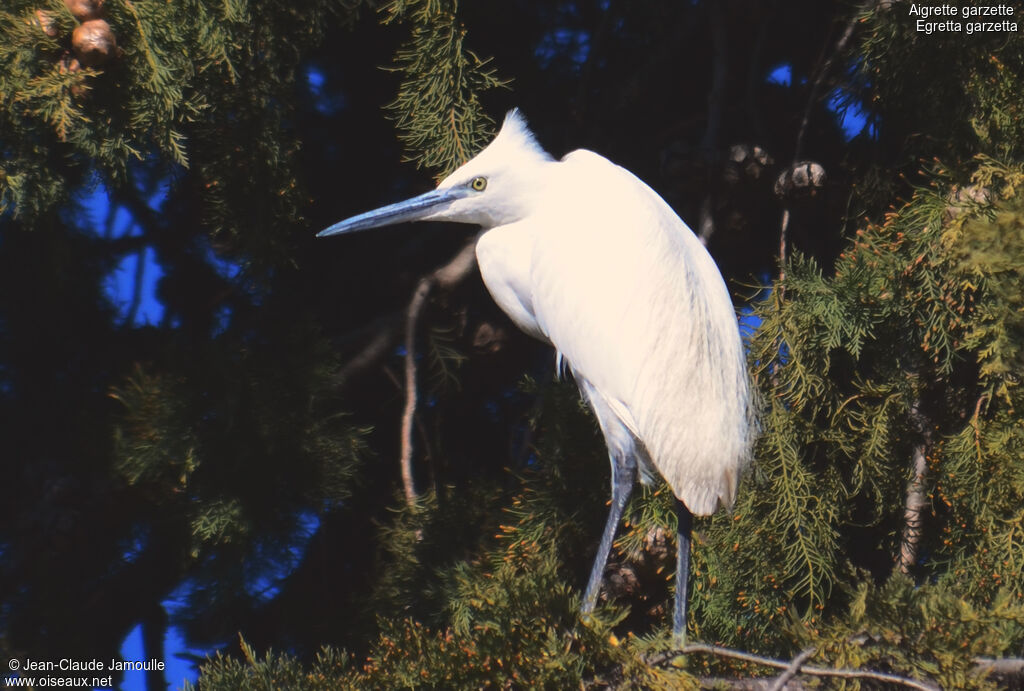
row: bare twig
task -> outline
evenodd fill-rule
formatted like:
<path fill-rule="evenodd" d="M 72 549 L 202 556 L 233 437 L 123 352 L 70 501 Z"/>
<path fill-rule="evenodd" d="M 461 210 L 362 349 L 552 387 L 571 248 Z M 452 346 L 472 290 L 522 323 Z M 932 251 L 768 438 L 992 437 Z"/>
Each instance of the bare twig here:
<path fill-rule="evenodd" d="M 812 647 L 806 649 L 796 656 L 785 670 L 777 677 L 767 691 L 782 691 L 786 685 L 801 669 L 804 663 L 816 652 L 816 648 Z"/>
<path fill-rule="evenodd" d="M 787 258 L 788 230 L 791 214 L 788 201 L 786 201 L 784 206 L 780 224 L 779 249 L 778 253 L 779 257 L 779 290 L 782 298 L 784 297 L 785 285 L 783 282 L 785 278 L 785 266 Z"/>
<path fill-rule="evenodd" d="M 401 474 L 406 501 L 410 506 L 414 505 L 418 496 L 415 488 L 412 467 L 412 427 L 417 404 L 415 349 L 415 333 L 418 320 L 434 283 L 432 276 L 425 276 L 419 282 L 408 307 L 407 314 L 405 340 L 405 383 L 406 399 L 401 422 L 401 451 L 400 462 Z"/>
<path fill-rule="evenodd" d="M 1024 677 L 1024 659 L 1020 658 L 1003 658 L 995 659 L 978 657 L 973 660 L 975 666 L 974 671 L 981 673 L 985 673 L 1002 676 Z"/>
<path fill-rule="evenodd" d="M 433 454 L 431 450 L 429 436 L 421 415 L 416 411 L 413 416 L 415 426 L 430 467 L 433 468 Z M 396 388 L 400 391 L 404 389 L 403 385 L 394 371 L 388 365 L 383 365 L 381 368 L 387 379 L 393 383 Z M 436 473 L 432 472 L 432 476 L 435 492 L 436 490 Z"/>
<path fill-rule="evenodd" d="M 406 397 L 401 426 L 401 449 L 400 466 L 404 492 L 407 503 L 411 506 L 415 504 L 418 496 L 415 488 L 412 467 L 412 456 L 413 452 L 412 431 L 417 405 L 417 398 L 415 350 L 415 333 L 419 318 L 434 287 L 449 289 L 463 280 L 471 273 L 475 264 L 475 238 L 469 242 L 446 264 L 421 279 L 410 301 L 407 311 L 405 341 L 405 383 Z"/>
<path fill-rule="evenodd" d="M 661 665 L 681 655 L 697 653 L 709 654 L 753 663 L 784 670 L 788 669 L 794 663 L 765 657 L 742 651 L 704 644 L 694 643 L 677 650 L 669 651 L 650 657 L 648 663 L 654 665 Z M 896 684 L 922 691 L 941 691 L 937 685 L 902 676 L 869 670 L 834 668 L 826 668 L 814 666 L 802 666 L 798 673 L 813 676 L 832 677 L 854 679 L 868 679 Z"/>
<path fill-rule="evenodd" d="M 818 100 L 821 87 L 836 58 L 844 51 L 852 36 L 858 22 L 857 17 L 872 4 L 875 0 L 868 0 L 855 12 L 850 17 L 840 37 L 831 53 L 819 67 L 813 80 L 796 139 L 793 157 L 794 165 L 800 160 L 801 154 L 813 107 Z M 788 229 L 791 217 L 788 201 L 784 206 L 780 226 L 779 260 L 780 270 L 779 279 L 781 284 L 785 277 L 785 263 L 787 255 Z M 784 286 L 780 286 L 780 291 L 784 291 Z"/>
<path fill-rule="evenodd" d="M 436 282 L 436 286 L 443 290 L 449 290 L 460 283 L 472 273 L 476 266 L 476 256 L 475 252 L 476 242 L 476 236 L 466 243 L 450 261 L 433 272 L 432 277 Z"/>
<path fill-rule="evenodd" d="M 133 325 L 142 302 L 144 286 L 145 268 L 147 252 L 146 245 L 139 248 L 136 258 L 136 263 L 133 281 L 133 294 L 128 308 L 126 312 L 123 325 L 129 327 Z"/>
<path fill-rule="evenodd" d="M 102 242 L 97 244 L 98 248 L 108 256 L 117 257 L 121 255 L 125 255 L 140 251 L 152 243 L 152 239 L 146 235 L 133 235 L 129 236 L 124 235 L 110 239 L 104 238 Z"/>
<path fill-rule="evenodd" d="M 345 389 L 354 378 L 384 358 L 391 350 L 397 338 L 399 331 L 400 317 L 396 314 L 378 323 L 373 334 L 360 351 L 350 358 L 347 363 L 334 374 L 332 383 L 338 391 Z"/>
<path fill-rule="evenodd" d="M 858 16 L 864 12 L 870 5 L 874 4 L 874 0 L 869 0 L 854 12 L 849 19 L 842 34 L 836 43 L 831 53 L 819 68 L 814 78 L 798 132 L 794 152 L 794 162 L 799 160 L 802 150 L 803 142 L 809 123 L 812 109 L 818 98 L 820 89 L 836 58 L 844 51 L 852 36 L 855 28 L 858 23 Z"/>
<path fill-rule="evenodd" d="M 700 688 L 721 691 L 726 688 L 732 691 L 767 691 L 773 682 L 769 679 L 735 679 L 707 677 L 701 679 L 701 684 Z M 786 691 L 804 691 L 808 687 L 796 680 L 790 680 L 784 687 Z"/>

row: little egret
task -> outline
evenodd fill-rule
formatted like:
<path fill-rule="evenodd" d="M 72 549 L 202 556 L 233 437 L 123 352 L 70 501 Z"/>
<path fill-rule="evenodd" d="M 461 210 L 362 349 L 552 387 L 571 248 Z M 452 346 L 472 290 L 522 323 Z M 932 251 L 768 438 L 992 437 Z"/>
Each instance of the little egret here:
<path fill-rule="evenodd" d="M 659 195 L 632 174 L 591 151 L 577 150 L 556 161 L 540 147 L 516 109 L 507 115 L 499 133 L 489 145 L 427 193 L 341 221 L 317 234 L 321 237 L 411 221 L 434 220 L 476 224 L 483 228 L 475 248 L 481 275 L 494 300 L 523 331 L 555 347 L 559 362 L 571 371 L 605 438 L 611 462 L 612 494 L 609 514 L 583 599 L 582 612 L 594 609 L 615 533 L 639 470 L 645 484 L 660 474 L 673 490 L 678 521 L 676 592 L 673 627 L 676 636 L 685 635 L 690 541 L 693 515 L 708 515 L 733 502 L 740 474 L 749 457 L 753 434 L 751 397 L 736 316 L 725 283 L 705 247 Z"/>

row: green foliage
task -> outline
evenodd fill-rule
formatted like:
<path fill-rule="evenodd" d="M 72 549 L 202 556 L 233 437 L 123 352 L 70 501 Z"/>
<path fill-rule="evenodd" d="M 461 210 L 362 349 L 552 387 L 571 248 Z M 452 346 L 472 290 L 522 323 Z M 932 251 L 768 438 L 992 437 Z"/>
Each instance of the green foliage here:
<path fill-rule="evenodd" d="M 454 572 L 456 593 L 451 606 L 457 607 L 449 627 L 432 631 L 411 620 L 384 622 L 382 631 L 355 686 L 363 688 L 410 688 L 414 687 L 459 688 L 499 685 L 505 682 L 529 685 L 561 687 L 578 685 L 592 655 L 604 653 L 608 645 L 600 639 L 610 631 L 583 629 L 576 627 L 578 600 L 570 596 L 553 544 L 544 545 L 513 540 L 500 564 L 481 567 L 462 566 Z"/>
<path fill-rule="evenodd" d="M 302 51 L 295 47 L 319 40 L 327 18 L 339 9 L 332 0 L 318 0 L 286 5 L 238 0 L 219 2 L 196 0 L 169 3 L 108 0 L 103 12 L 118 43 L 117 55 L 96 68 L 71 69 L 70 35 L 77 23 L 61 0 L 15 0 L 0 10 L 0 98 L 0 132 L 5 132 L 5 159 L 0 171 L 0 212 L 11 207 L 26 223 L 67 200 L 84 175 L 97 174 L 116 191 L 131 191 L 130 166 L 139 161 L 158 161 L 165 174 L 192 167 L 200 174 L 196 184 L 208 207 L 203 219 L 205 230 L 258 249 L 264 243 L 278 244 L 271 224 L 296 221 L 302 197 L 292 167 L 298 144 L 285 125 Z M 44 33 L 36 10 L 48 12 L 58 33 L 52 38 Z"/>
<path fill-rule="evenodd" d="M 710 634 L 738 644 L 752 622 L 760 635 L 785 641 L 785 629 L 765 623 L 790 618 L 815 631 L 824 623 L 842 621 L 842 593 L 857 589 L 869 571 L 885 581 L 898 550 L 912 446 L 925 443 L 929 466 L 927 484 L 931 507 L 916 572 L 942 583 L 929 597 L 948 605 L 976 607 L 980 618 L 990 617 L 1021 591 L 1015 535 L 1024 494 L 1020 466 L 1020 391 L 1015 374 L 999 364 L 1020 356 L 1005 334 L 1019 321 L 1018 290 L 1024 269 L 1016 215 L 1020 170 L 982 160 L 974 175 L 993 201 L 1007 199 L 1002 211 L 979 202 L 959 203 L 956 190 L 941 186 L 919 191 L 905 207 L 888 215 L 883 223 L 860 230 L 828 279 L 812 262 L 797 257 L 759 309 L 763 322 L 750 347 L 766 402 L 756 466 L 741 490 L 734 517 L 714 519 L 712 549 L 698 551 L 699 559 L 730 559 L 710 570 L 719 585 L 704 605 Z M 998 644 L 983 653 L 996 656 L 1024 635 L 1011 616 Z M 956 633 L 929 648 L 932 654 L 955 650 L 959 640 Z M 747 615 L 740 617 L 719 598 L 732 598 Z M 990 314 L 996 308 L 1004 321 L 997 327 Z M 921 662 L 922 674 L 940 673 Z M 888 568 L 876 559 L 890 554 Z M 985 251 L 994 242 L 999 251 Z"/>
<path fill-rule="evenodd" d="M 411 24 L 411 37 L 395 56 L 394 70 L 403 76 L 397 96 L 388 106 L 406 150 L 407 159 L 422 167 L 434 170 L 438 178 L 443 177 L 470 158 L 487 143 L 494 133 L 494 122 L 482 109 L 479 99 L 482 92 L 505 85 L 488 63 L 463 46 L 466 32 L 458 18 L 458 0 L 396 0 L 384 7 L 388 21 L 404 20 Z"/>
<path fill-rule="evenodd" d="M 929 159 L 935 155 L 944 160 L 963 162 L 980 152 L 1006 160 L 1020 158 L 1024 131 L 1020 115 L 1024 106 L 1019 85 L 1024 75 L 1024 49 L 1018 36 L 1009 38 L 1001 32 L 976 32 L 972 35 L 956 32 L 927 34 L 916 30 L 916 17 L 897 5 L 875 2 L 861 21 L 861 42 L 858 80 L 867 92 L 865 97 L 893 132 L 907 132 L 908 140 L 892 143 L 904 150 L 905 164 L 916 165 L 918 156 Z M 957 6 L 957 10 L 988 5 L 978 0 L 972 0 Z"/>
<path fill-rule="evenodd" d="M 457 390 L 460 385 L 458 371 L 468 358 L 454 344 L 454 337 L 451 329 L 434 328 L 428 335 L 424 346 L 429 358 L 429 364 L 430 380 L 429 387 L 431 391 L 442 392 L 449 390 Z"/>
<path fill-rule="evenodd" d="M 17 94 L 3 110 L 3 131 L 17 133 L 20 146 L 5 166 L 8 176 L 18 176 L 24 170 L 47 169 L 43 163 L 56 148 L 80 165 L 94 165 L 114 178 L 124 180 L 128 161 L 156 153 L 179 165 L 187 165 L 188 157 L 183 145 L 184 127 L 209 105 L 203 95 L 190 86 L 197 73 L 216 68 L 223 57 L 223 41 L 218 47 L 200 37 L 211 25 L 225 19 L 218 10 L 209 16 L 203 3 L 105 3 L 106 15 L 122 52 L 103 68 L 70 71 L 68 50 L 71 32 L 78 23 L 61 1 L 20 1 L 9 3 L 0 13 L 0 24 L 4 37 L 0 51 L 3 78 L 0 87 L 4 94 Z M 24 213 L 29 209 L 39 212 L 63 183 L 56 177 L 38 182 L 50 193 L 43 199 L 35 186 L 18 186 L 9 183 L 0 188 L 0 199 Z M 35 10 L 49 12 L 57 30 L 56 38 L 45 35 Z M 196 33 L 178 31 L 180 25 L 195 27 Z"/>
<path fill-rule="evenodd" d="M 375 580 L 366 615 L 381 618 L 414 616 L 428 622 L 442 621 L 447 605 L 444 574 L 465 560 L 482 538 L 494 532 L 496 517 L 494 511 L 495 487 L 473 487 L 463 488 L 442 488 L 439 494 L 431 492 L 424 494 L 415 506 L 402 505 L 394 511 L 389 522 L 380 526 L 378 531 L 381 548 L 379 569 L 380 577 Z"/>
<path fill-rule="evenodd" d="M 312 399 L 329 375 L 319 367 L 304 371 L 302 363 L 278 360 L 270 349 L 260 357 L 249 355 L 236 359 L 219 352 L 210 353 L 222 376 L 205 380 L 208 394 L 192 400 L 183 380 L 175 381 L 137 366 L 124 383 L 110 393 L 123 407 L 114 427 L 116 467 L 124 481 L 166 511 L 165 521 L 178 512 L 193 536 L 192 558 L 199 557 L 203 549 L 228 544 L 243 544 L 260 532 L 283 520 L 283 530 L 292 530 L 293 520 L 287 512 L 306 505 L 329 511 L 351 496 L 358 466 L 365 452 L 364 429 L 351 425 L 327 406 L 312 406 Z M 290 493 L 276 499 L 284 515 L 269 518 L 270 524 L 258 525 L 267 518 L 256 518 L 266 497 L 286 489 Z M 271 470 L 279 455 L 289 459 L 289 480 L 283 485 Z M 231 424 L 257 430 L 255 438 L 240 439 L 231 432 Z M 245 482 L 225 470 L 264 469 L 268 472 L 245 474 Z M 282 414 L 280 403 L 289 398 L 297 399 L 290 413 Z M 198 424 L 203 419 L 231 421 L 224 427 Z M 231 377 L 232 371 L 262 373 L 249 379 Z M 316 340 L 296 333 L 294 339 L 316 346 Z M 297 348 L 291 357 L 306 359 Z M 202 369 L 213 363 L 195 363 Z"/>
<path fill-rule="evenodd" d="M 352 666 L 351 659 L 326 647 L 318 653 L 314 662 L 308 668 L 301 666 L 294 657 L 287 655 L 275 655 L 269 651 L 263 658 L 258 658 L 254 649 L 240 636 L 239 641 L 244 660 L 228 657 L 219 653 L 203 665 L 204 673 L 200 689 L 213 688 L 235 689 L 239 691 L 265 691 L 269 689 L 307 689 L 311 691 L 329 691 L 358 688 L 345 683 L 345 678 Z M 182 691 L 194 691 L 198 688 L 187 682 Z"/>
<path fill-rule="evenodd" d="M 913 670 L 912 675 L 929 679 L 948 689 L 994 689 L 1000 686 L 973 670 L 973 660 L 978 657 L 1013 655 L 1016 651 L 1009 643 L 1018 636 L 1024 620 L 1024 604 L 1007 592 L 1002 592 L 991 607 L 979 608 L 960 598 L 956 591 L 940 584 L 915 586 L 910 580 L 896 576 L 879 588 L 862 582 L 851 595 L 848 617 L 834 620 L 822 631 L 807 628 L 799 629 L 796 634 L 807 645 L 813 645 L 835 665 L 847 668 L 867 668 L 883 671 Z M 837 684 L 835 688 L 858 688 L 851 683 Z"/>
<path fill-rule="evenodd" d="M 986 385 L 986 393 L 1011 401 L 1011 389 L 1016 387 L 1024 360 L 1024 305 L 1020 291 L 1014 289 L 1021 277 L 1020 258 L 1024 253 L 1024 208 L 1018 197 L 997 211 L 994 218 L 973 219 L 953 236 L 945 238 L 946 242 L 955 247 L 960 261 L 959 269 L 978 279 L 983 297 L 975 304 L 976 317 L 965 335 L 965 347 L 979 352 L 979 373 Z M 1015 188 L 1020 184 L 1019 176 L 996 169 L 1012 180 Z M 978 184 L 991 184 L 995 181 L 979 180 Z"/>
<path fill-rule="evenodd" d="M 650 666 L 644 656 L 667 649 L 667 641 L 660 638 L 617 637 L 613 629 L 626 613 L 621 607 L 602 607 L 583 623 L 579 617 L 579 596 L 566 569 L 566 556 L 592 546 L 578 544 L 581 536 L 573 516 L 576 512 L 561 484 L 575 475 L 574 463 L 592 463 L 592 458 L 573 461 L 554 458 L 537 471 L 519 477 L 519 490 L 507 500 L 503 514 L 496 506 L 475 509 L 483 515 L 502 515 L 501 525 L 475 530 L 472 520 L 456 527 L 444 513 L 465 517 L 464 507 L 439 507 L 436 498 L 428 495 L 419 507 L 399 513 L 398 520 L 382 534 L 390 554 L 381 569 L 388 581 L 380 588 L 373 608 L 380 614 L 379 633 L 360 668 L 336 669 L 334 688 L 384 689 L 407 688 L 485 688 L 511 686 L 550 688 L 603 687 L 646 689 L 696 689 L 696 680 L 682 668 Z M 302 689 L 304 669 L 286 656 L 270 656 L 253 664 L 247 652 L 248 665 L 219 658 L 203 667 L 203 688 L 232 688 L 243 680 L 273 673 L 274 688 Z M 594 434 L 572 386 L 551 386 L 541 423 L 558 421 L 576 428 L 576 435 L 567 430 L 570 444 Z M 426 591 L 404 592 L 395 599 L 402 611 L 391 614 L 381 607 L 381 593 L 394 593 L 396 587 L 414 588 L 427 582 Z M 422 597 L 429 602 L 442 603 L 445 610 L 414 618 L 407 615 L 425 608 L 407 600 Z M 463 558 L 447 564 L 445 555 L 454 554 L 453 544 L 473 550 Z M 425 578 L 421 575 L 427 564 L 445 566 Z M 408 577 L 390 577 L 396 566 Z"/>
<path fill-rule="evenodd" d="M 125 412 L 121 425 L 114 430 L 115 446 L 119 460 L 118 469 L 125 481 L 133 485 L 145 485 L 151 488 L 150 497 L 157 501 L 168 498 L 187 487 L 189 478 L 196 469 L 195 438 L 188 426 L 187 412 L 183 409 L 181 395 L 157 375 L 149 375 L 138 365 L 123 387 L 113 389 L 110 396 L 124 406 Z"/>

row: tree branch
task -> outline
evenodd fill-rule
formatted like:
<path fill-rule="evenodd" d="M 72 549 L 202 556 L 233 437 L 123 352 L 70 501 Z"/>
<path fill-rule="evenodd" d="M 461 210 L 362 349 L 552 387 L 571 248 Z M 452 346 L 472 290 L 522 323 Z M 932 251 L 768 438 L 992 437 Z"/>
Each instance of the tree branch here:
<path fill-rule="evenodd" d="M 911 418 L 920 436 L 912 451 L 912 476 L 907 486 L 904 513 L 904 520 L 897 563 L 898 568 L 901 573 L 908 575 L 917 560 L 918 548 L 923 531 L 924 512 L 928 505 L 926 490 L 928 472 L 927 455 L 931 438 L 928 420 L 920 411 L 920 401 L 915 401 L 911 408 Z"/>
<path fill-rule="evenodd" d="M 770 679 L 741 679 L 710 677 L 705 677 L 700 679 L 700 688 L 716 691 L 722 691 L 726 688 L 730 691 L 768 691 L 774 681 Z M 798 680 L 790 680 L 784 687 L 785 691 L 805 691 L 809 687 Z"/>
<path fill-rule="evenodd" d="M 1017 678 L 1024 677 L 1024 659 L 1020 658 L 1001 658 L 997 659 L 987 658 L 976 658 L 973 660 L 976 672 Z"/>
<path fill-rule="evenodd" d="M 813 80 L 794 146 L 793 163 L 794 167 L 800 159 L 804 141 L 813 108 L 819 97 L 819 92 L 824 80 L 836 58 L 844 51 L 852 36 L 858 22 L 856 18 L 876 0 L 867 0 L 850 17 L 840 37 L 831 53 L 820 66 Z M 779 258 L 780 272 L 779 277 L 780 283 L 785 277 L 785 263 L 787 254 L 788 228 L 791 219 L 790 206 L 788 202 L 784 205 L 780 226 Z M 780 290 L 784 291 L 784 287 L 780 286 Z"/>
<path fill-rule="evenodd" d="M 701 653 L 745 661 L 779 669 L 788 670 L 794 663 L 726 648 L 704 644 L 694 643 L 679 649 L 659 654 L 648 659 L 649 664 L 659 666 L 681 655 Z M 799 673 L 812 676 L 832 677 L 852 679 L 868 679 L 896 684 L 922 691 L 941 691 L 939 687 L 933 684 L 902 676 L 868 670 L 818 667 L 814 666 L 801 666 Z"/>
<path fill-rule="evenodd" d="M 796 656 L 785 670 L 777 677 L 767 691 L 782 691 L 786 685 L 800 670 L 805 662 L 816 652 L 816 648 L 812 647 L 806 649 Z"/>
<path fill-rule="evenodd" d="M 868 0 L 854 13 L 849 18 L 842 34 L 836 43 L 831 53 L 818 70 L 813 81 L 797 135 L 793 158 L 794 163 L 799 159 L 802 152 L 803 141 L 808 127 L 812 109 L 818 98 L 820 88 L 837 57 L 844 51 L 852 36 L 854 30 L 858 22 L 857 17 L 871 5 L 874 4 L 874 0 Z"/>
<path fill-rule="evenodd" d="M 412 468 L 412 458 L 413 450 L 412 431 L 418 399 L 416 381 L 417 368 L 415 360 L 415 335 L 417 324 L 431 292 L 434 288 L 449 289 L 464 280 L 472 271 L 476 265 L 475 250 L 476 238 L 474 237 L 446 264 L 421 278 L 412 296 L 407 311 L 405 341 L 405 379 L 406 399 L 402 418 L 400 444 L 401 448 L 400 467 L 406 501 L 410 506 L 414 505 L 418 497 L 415 487 Z"/>
<path fill-rule="evenodd" d="M 417 410 L 413 416 L 414 420 L 414 424 L 419 435 L 420 441 L 425 452 L 431 471 L 434 488 L 436 493 L 436 472 L 433 471 L 433 454 L 430 447 L 430 439 L 425 425 L 420 414 Z M 403 385 L 391 367 L 384 365 L 381 368 L 387 379 L 392 382 L 399 391 L 403 391 Z"/>
<path fill-rule="evenodd" d="M 399 333 L 400 315 L 396 313 L 376 325 L 376 330 L 361 350 L 349 359 L 333 376 L 333 384 L 337 390 L 344 390 L 354 377 L 366 370 L 385 357 L 391 349 Z"/>
<path fill-rule="evenodd" d="M 425 276 L 419 282 L 410 302 L 407 312 L 405 339 L 405 381 L 406 399 L 401 422 L 401 449 L 400 462 L 401 474 L 406 501 L 410 506 L 414 505 L 418 496 L 415 488 L 412 467 L 412 455 L 413 451 L 412 434 L 413 421 L 416 413 L 417 397 L 415 351 L 415 332 L 418 320 L 434 283 L 432 276 Z"/>
<path fill-rule="evenodd" d="M 142 301 L 142 293 L 144 288 L 145 266 L 147 251 L 146 245 L 137 250 L 136 263 L 133 281 L 133 293 L 132 298 L 124 319 L 123 326 L 130 327 L 133 325 Z"/>

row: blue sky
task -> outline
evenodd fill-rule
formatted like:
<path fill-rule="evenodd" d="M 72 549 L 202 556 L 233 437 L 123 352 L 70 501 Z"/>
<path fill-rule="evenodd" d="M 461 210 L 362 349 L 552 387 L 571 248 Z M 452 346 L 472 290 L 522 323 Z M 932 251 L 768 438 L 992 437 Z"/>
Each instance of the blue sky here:
<path fill-rule="evenodd" d="M 839 117 L 841 126 L 848 141 L 860 134 L 868 127 L 868 134 L 873 136 L 875 130 L 874 126 L 868 123 L 867 115 L 860 103 L 855 101 L 846 104 L 844 109 L 844 101 L 842 92 L 837 89 L 828 96 L 827 104 L 830 110 Z M 785 63 L 775 67 L 766 79 L 767 83 L 788 87 L 793 87 L 792 65 Z M 806 84 L 806 78 L 800 79 L 800 85 Z"/>
<path fill-rule="evenodd" d="M 124 323 L 134 296 L 135 277 L 139 267 L 140 256 L 142 261 L 142 293 L 138 309 L 134 316 L 133 325 L 159 324 L 165 309 L 156 296 L 156 288 L 163 271 L 151 247 L 146 247 L 140 252 L 126 255 L 107 277 L 104 285 L 107 295 L 118 312 L 119 320 Z M 126 209 L 112 204 L 108 190 L 102 185 L 98 184 L 82 201 L 93 230 L 96 234 L 110 238 L 133 237 L 141 235 L 142 230 Z M 155 213 L 160 213 L 166 192 L 162 190 L 147 201 Z"/>
<path fill-rule="evenodd" d="M 186 681 L 194 683 L 198 676 L 191 661 L 177 656 L 184 654 L 204 656 L 207 652 L 187 648 L 177 628 L 171 626 L 168 630 L 164 644 L 164 654 L 162 659 L 166 666 L 165 677 L 169 684 L 169 689 L 181 689 Z M 141 624 L 130 632 L 121 647 L 121 657 L 127 661 L 146 661 L 143 650 Z M 124 675 L 122 687 L 123 691 L 145 691 L 145 671 L 126 671 Z"/>

